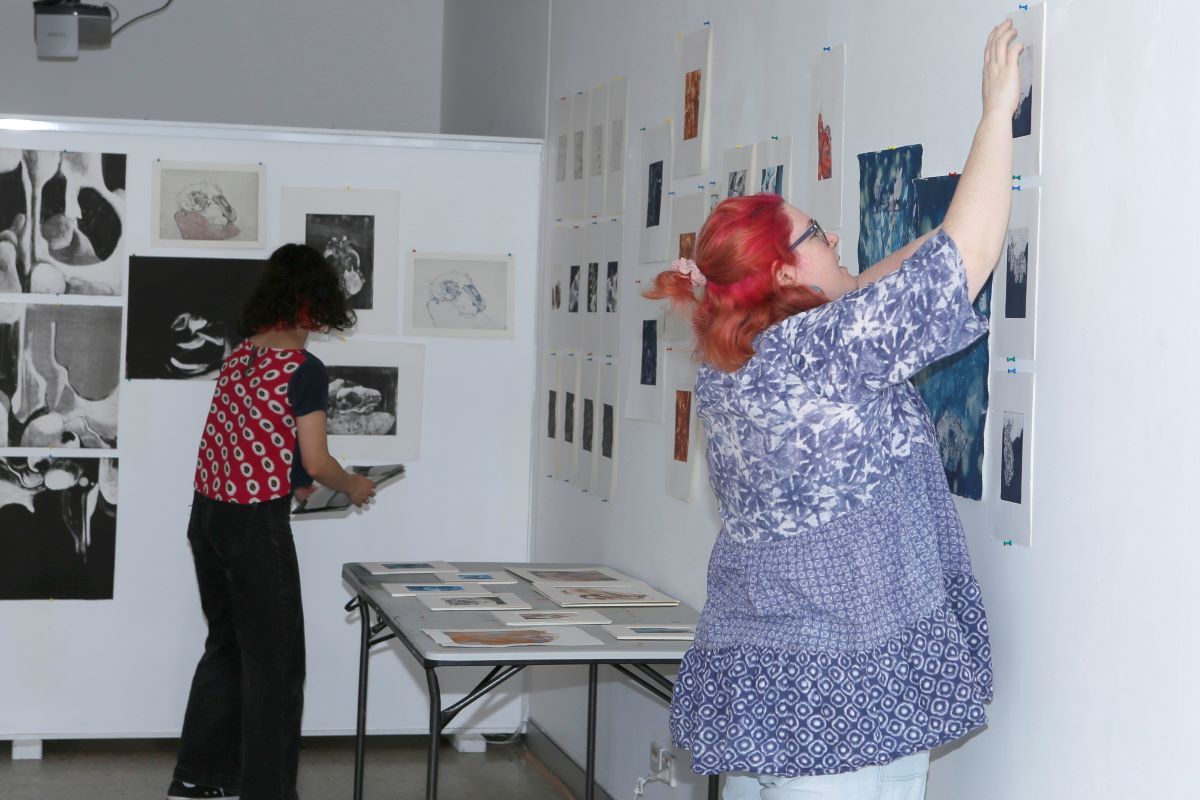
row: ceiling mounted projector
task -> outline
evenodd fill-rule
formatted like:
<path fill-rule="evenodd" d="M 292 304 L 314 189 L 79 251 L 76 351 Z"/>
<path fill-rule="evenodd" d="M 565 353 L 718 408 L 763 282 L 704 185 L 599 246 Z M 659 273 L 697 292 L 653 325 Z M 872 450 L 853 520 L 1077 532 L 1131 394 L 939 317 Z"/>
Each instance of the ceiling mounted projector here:
<path fill-rule="evenodd" d="M 91 49 L 104 48 L 110 45 L 112 34 L 112 13 L 109 7 L 85 4 L 74 0 L 38 0 L 33 3 L 35 18 L 35 38 L 38 59 L 78 59 L 80 48 Z"/>

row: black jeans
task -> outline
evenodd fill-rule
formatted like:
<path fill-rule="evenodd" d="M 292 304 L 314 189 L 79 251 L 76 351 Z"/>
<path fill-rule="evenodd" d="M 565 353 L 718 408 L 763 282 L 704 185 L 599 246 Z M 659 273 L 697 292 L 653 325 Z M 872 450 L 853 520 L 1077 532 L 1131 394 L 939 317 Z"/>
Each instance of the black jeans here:
<path fill-rule="evenodd" d="M 196 493 L 187 532 L 194 558 L 201 603 L 210 630 L 191 687 L 174 778 L 187 782 L 239 791 L 243 800 L 295 800 L 305 664 L 303 622 L 298 565 L 290 525 L 290 497 L 262 503 L 242 505 L 215 501 Z"/>

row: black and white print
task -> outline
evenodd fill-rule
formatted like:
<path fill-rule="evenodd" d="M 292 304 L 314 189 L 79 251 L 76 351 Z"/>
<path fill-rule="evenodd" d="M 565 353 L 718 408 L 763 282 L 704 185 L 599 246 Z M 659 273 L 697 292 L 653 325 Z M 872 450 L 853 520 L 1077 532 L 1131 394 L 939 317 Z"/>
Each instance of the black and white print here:
<path fill-rule="evenodd" d="M 566 178 L 566 172 L 568 153 L 567 134 L 559 134 L 557 141 L 558 145 L 556 156 L 556 182 L 563 182 Z"/>
<path fill-rule="evenodd" d="M 567 309 L 569 313 L 577 313 L 579 309 L 580 273 L 581 270 L 580 265 L 571 265 L 569 269 L 568 302 Z"/>
<path fill-rule="evenodd" d="M 1018 504 L 1022 503 L 1022 485 L 1024 465 L 1024 414 L 1006 411 L 1002 415 L 1001 447 L 1000 494 L 1002 500 Z"/>
<path fill-rule="evenodd" d="M 1034 98 L 1033 74 L 1034 52 L 1034 46 L 1028 43 L 1020 54 L 1018 63 L 1020 80 L 1020 93 L 1018 105 L 1012 120 L 1012 133 L 1014 138 L 1026 137 L 1031 135 Z"/>
<path fill-rule="evenodd" d="M 121 295 L 125 249 L 126 156 L 122 154 L 0 149 L 0 293 L 39 293 L 97 295 Z"/>
<path fill-rule="evenodd" d="M 601 455 L 605 458 L 613 458 L 613 447 L 615 416 L 615 410 L 612 404 L 604 403 L 602 413 L 601 442 Z"/>
<path fill-rule="evenodd" d="M 726 197 L 741 197 L 746 195 L 746 187 L 747 169 L 739 169 L 728 172 L 728 185 Z"/>
<path fill-rule="evenodd" d="M 657 384 L 657 373 L 658 369 L 657 362 L 658 346 L 657 341 L 658 325 L 657 320 L 643 320 L 642 327 L 642 336 L 640 382 L 642 385 L 653 386 Z"/>
<path fill-rule="evenodd" d="M 553 439 L 557 439 L 557 391 L 552 389 L 548 391 L 547 428 L 547 437 Z"/>
<path fill-rule="evenodd" d="M 592 130 L 591 153 L 591 175 L 594 177 L 602 176 L 604 171 L 603 167 L 604 149 L 604 125 L 601 123 L 593 126 Z"/>
<path fill-rule="evenodd" d="M 605 311 L 608 313 L 613 313 L 617 311 L 618 297 L 618 276 L 619 262 L 615 261 L 608 261 L 606 267 L 606 280 Z"/>
<path fill-rule="evenodd" d="M 583 398 L 583 405 L 582 434 L 582 449 L 589 453 L 593 451 L 594 441 L 594 423 L 595 419 L 594 410 L 594 402 L 592 398 Z"/>
<path fill-rule="evenodd" d="M 342 288 L 350 302 L 351 307 L 357 310 L 368 310 L 373 309 L 375 252 L 375 219 L 373 215 L 345 214 L 323 214 L 311 213 L 306 215 L 305 234 L 305 243 L 323 254 L 326 259 L 338 272 Z"/>
<path fill-rule="evenodd" d="M 0 304 L 0 415 L 0 446 L 40 448 L 111 449 L 117 447 L 118 401 L 121 324 L 121 308 L 105 306 Z"/>
<path fill-rule="evenodd" d="M 370 436 L 388 436 L 396 433 L 397 397 L 399 371 L 396 367 L 327 365 L 329 381 L 329 408 L 327 412 L 327 433 L 331 435 Z"/>
<path fill-rule="evenodd" d="M 1004 316 L 1011 319 L 1016 318 L 1024 319 L 1027 315 L 1027 296 L 1029 264 L 1029 229 L 1025 228 L 1009 229 L 1005 249 L 1006 266 L 1005 275 L 1005 307 Z"/>
<path fill-rule="evenodd" d="M 664 162 L 660 160 L 650 163 L 648 169 L 646 227 L 650 228 L 659 226 L 661 217 L 663 179 L 663 170 Z"/>
<path fill-rule="evenodd" d="M 0 579 L 0 599 L 112 599 L 118 480 L 118 461 L 112 458 L 55 457 L 51 458 L 0 457 Z"/>
<path fill-rule="evenodd" d="M 584 131 L 580 130 L 573 133 L 573 180 L 582 180 L 584 176 Z"/>
<path fill-rule="evenodd" d="M 244 339 L 239 330 L 239 318 L 242 307 L 257 285 L 265 269 L 265 261 L 243 259 L 151 257 L 134 256 L 129 259 L 129 295 L 127 320 L 126 377 L 130 379 L 215 379 L 224 357 Z"/>
<path fill-rule="evenodd" d="M 598 311 L 599 279 L 599 265 L 597 261 L 588 263 L 586 308 L 588 313 L 594 313 Z"/>
<path fill-rule="evenodd" d="M 564 426 L 563 440 L 567 443 L 574 443 L 575 413 L 575 394 L 569 391 L 565 393 Z"/>

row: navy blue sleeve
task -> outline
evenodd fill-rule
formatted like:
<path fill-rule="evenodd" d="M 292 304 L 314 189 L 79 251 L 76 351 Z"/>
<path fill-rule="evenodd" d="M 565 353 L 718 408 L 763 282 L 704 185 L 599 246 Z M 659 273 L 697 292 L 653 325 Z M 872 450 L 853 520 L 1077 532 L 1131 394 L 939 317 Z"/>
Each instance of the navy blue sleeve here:
<path fill-rule="evenodd" d="M 317 357 L 305 351 L 306 358 L 290 379 L 288 387 L 288 398 L 293 410 L 293 415 L 297 418 L 319 411 L 327 411 L 329 406 L 328 388 L 329 384 L 328 375 L 324 364 Z"/>

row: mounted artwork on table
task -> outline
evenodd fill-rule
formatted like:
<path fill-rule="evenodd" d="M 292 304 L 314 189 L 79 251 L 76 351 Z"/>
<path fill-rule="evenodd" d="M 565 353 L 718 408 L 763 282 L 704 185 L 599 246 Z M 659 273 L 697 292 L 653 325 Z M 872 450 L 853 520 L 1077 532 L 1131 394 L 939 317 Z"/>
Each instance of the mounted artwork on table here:
<path fill-rule="evenodd" d="M 809 148 L 810 155 L 808 181 L 811 188 L 811 208 L 806 210 L 829 230 L 841 229 L 842 223 L 842 211 L 844 160 L 842 150 L 844 138 L 844 108 L 846 45 L 840 44 L 817 54 L 814 73 L 813 146 Z"/>
<path fill-rule="evenodd" d="M 988 408 L 989 334 L 985 334 L 960 351 L 940 360 L 913 376 L 912 382 L 924 400 L 934 424 L 947 481 L 952 493 L 973 500 L 981 500 L 983 495 L 983 475 Z M 958 183 L 958 176 L 940 176 L 913 181 L 916 198 L 917 236 L 940 227 Z M 975 310 L 985 318 L 990 317 L 993 280 L 989 278 L 974 302 Z"/>
<path fill-rule="evenodd" d="M 122 154 L 0 149 L 0 293 L 32 293 L 106 295 L 121 295 L 125 256 L 126 156 Z"/>
<path fill-rule="evenodd" d="M 4 304 L 0 306 L 0 447 L 95 449 L 117 448 L 118 402 L 120 375 L 121 308 L 104 306 L 29 304 Z"/>
<path fill-rule="evenodd" d="M 512 338 L 515 319 L 515 262 L 511 255 L 436 253 L 413 251 L 408 258 L 407 305 L 405 310 L 404 333 L 409 336 L 495 338 Z"/>
<path fill-rule="evenodd" d="M 921 176 L 922 145 L 911 145 L 882 151 L 859 154 L 859 212 L 858 265 L 861 272 L 916 238 L 916 199 L 913 181 Z"/>
<path fill-rule="evenodd" d="M 671 161 L 671 121 L 646 129 L 642 136 L 641 146 L 640 177 L 642 184 L 642 208 L 639 212 L 640 222 L 639 260 L 643 263 L 666 260 L 670 247 L 669 239 L 670 221 L 669 185 L 665 168 Z"/>
<path fill-rule="evenodd" d="M 280 218 L 280 239 L 284 242 L 302 242 L 322 253 L 338 272 L 342 287 L 358 320 L 354 333 L 393 335 L 397 332 L 397 292 L 400 267 L 399 227 L 400 195 L 396 191 L 346 188 L 306 188 L 284 187 L 281 193 Z"/>
<path fill-rule="evenodd" d="M 385 342 L 319 341 L 310 338 L 308 349 L 325 364 L 329 378 L 327 424 L 330 452 L 339 459 L 365 459 L 391 463 L 417 460 L 420 453 L 424 373 L 424 345 Z"/>
<path fill-rule="evenodd" d="M 199 247 L 261 249 L 265 247 L 265 169 L 262 164 L 210 164 L 155 161 L 153 171 L 151 227 L 152 244 L 157 247 Z"/>
<path fill-rule="evenodd" d="M 699 174 L 708 169 L 707 134 L 709 123 L 709 89 L 711 82 L 711 26 L 681 37 L 676 64 L 677 117 L 681 122 L 675 133 L 673 177 L 680 178 Z"/>
<path fill-rule="evenodd" d="M 73 455 L 48 457 L 0 457 L 0 548 L 0 600 L 31 599 L 112 599 L 114 564 L 118 493 L 118 460 L 111 458 L 90 458 Z"/>
<path fill-rule="evenodd" d="M 125 374 L 128 379 L 215 379 L 224 359 L 244 338 L 240 330 L 240 311 L 264 273 L 266 261 L 246 259 L 155 257 L 134 256 L 129 259 L 129 297 L 128 301 Z"/>

